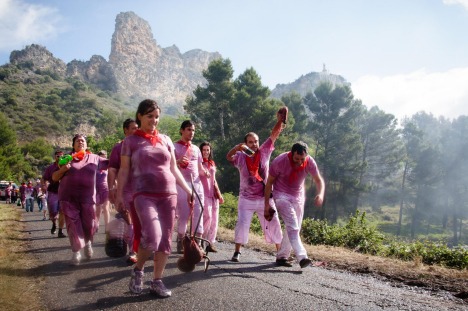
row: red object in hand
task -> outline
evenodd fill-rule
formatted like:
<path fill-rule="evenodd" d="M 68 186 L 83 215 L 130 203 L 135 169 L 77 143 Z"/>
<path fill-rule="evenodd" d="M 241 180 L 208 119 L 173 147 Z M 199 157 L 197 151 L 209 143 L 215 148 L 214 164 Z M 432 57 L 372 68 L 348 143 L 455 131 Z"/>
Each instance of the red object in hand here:
<path fill-rule="evenodd" d="M 281 116 L 282 117 L 282 121 L 285 125 L 287 123 L 288 109 L 286 106 L 283 107 L 278 110 L 278 112 Z"/>

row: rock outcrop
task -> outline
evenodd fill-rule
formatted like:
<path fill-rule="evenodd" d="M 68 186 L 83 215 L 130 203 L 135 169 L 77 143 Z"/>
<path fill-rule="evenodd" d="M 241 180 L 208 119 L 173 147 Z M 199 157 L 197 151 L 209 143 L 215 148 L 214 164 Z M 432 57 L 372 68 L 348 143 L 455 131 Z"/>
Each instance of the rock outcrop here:
<path fill-rule="evenodd" d="M 63 61 L 59 59 L 54 57 L 53 54 L 44 47 L 36 44 L 33 44 L 20 51 L 16 50 L 10 54 L 10 62 L 12 65 L 16 65 L 24 67 L 28 67 L 29 69 L 34 70 L 47 71 L 58 75 L 65 78 L 66 70 L 66 65 Z"/>
<path fill-rule="evenodd" d="M 303 97 L 309 92 L 313 92 L 320 83 L 324 82 L 328 82 L 334 85 L 346 85 L 350 86 L 350 83 L 345 80 L 342 76 L 331 74 L 328 72 L 324 65 L 322 72 L 313 72 L 303 75 L 293 82 L 288 84 L 277 84 L 275 88 L 272 90 L 271 97 L 280 98 L 284 95 L 293 92 L 293 91 L 299 94 Z"/>
<path fill-rule="evenodd" d="M 221 57 L 220 53 L 211 53 L 199 50 L 192 50 L 182 54 L 176 46 L 161 48 L 153 37 L 149 24 L 131 11 L 117 15 L 115 30 L 112 38 L 111 51 L 109 58 L 109 64 L 113 68 L 116 79 L 117 92 L 127 97 L 139 100 L 143 98 L 154 98 L 164 107 L 170 107 L 164 112 L 174 114 L 182 112 L 182 107 L 187 96 L 192 94 L 197 85 L 204 85 L 206 82 L 202 75 L 202 71 L 207 68 L 211 61 Z"/>

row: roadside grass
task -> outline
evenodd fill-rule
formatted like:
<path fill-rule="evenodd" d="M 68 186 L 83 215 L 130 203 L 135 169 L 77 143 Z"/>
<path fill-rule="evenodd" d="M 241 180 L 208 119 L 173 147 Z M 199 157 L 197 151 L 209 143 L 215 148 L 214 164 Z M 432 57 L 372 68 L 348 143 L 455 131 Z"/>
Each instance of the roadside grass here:
<path fill-rule="evenodd" d="M 45 310 L 40 297 L 40 289 L 35 277 L 29 274 L 30 268 L 34 266 L 34 260 L 26 254 L 27 244 L 22 235 L 24 225 L 20 222 L 21 218 L 21 213 L 14 205 L 0 203 L 0 301 L 2 310 L 16 311 L 33 310 Z"/>

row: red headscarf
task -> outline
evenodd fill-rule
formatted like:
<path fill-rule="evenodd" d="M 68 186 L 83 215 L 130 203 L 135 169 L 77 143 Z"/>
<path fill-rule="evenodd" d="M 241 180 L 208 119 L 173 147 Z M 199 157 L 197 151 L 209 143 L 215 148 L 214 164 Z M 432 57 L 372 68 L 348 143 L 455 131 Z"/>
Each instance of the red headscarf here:
<path fill-rule="evenodd" d="M 260 176 L 258 171 L 260 166 L 260 161 L 261 157 L 259 149 L 257 152 L 256 151 L 252 157 L 250 157 L 246 156 L 246 163 L 249 173 L 256 178 L 259 182 L 263 181 L 263 178 Z"/>
<path fill-rule="evenodd" d="M 133 133 L 136 135 L 144 138 L 148 140 L 152 145 L 154 148 L 158 142 L 162 144 L 162 141 L 157 130 L 154 130 L 153 133 L 149 134 L 145 132 L 140 129 L 138 129 Z"/>
<path fill-rule="evenodd" d="M 291 152 L 288 152 L 288 156 L 289 160 L 292 170 L 289 177 L 289 182 L 291 183 L 297 180 L 299 172 L 305 169 L 308 163 L 308 159 L 307 155 L 303 163 L 299 166 L 296 165 L 293 161 L 293 157 Z"/>

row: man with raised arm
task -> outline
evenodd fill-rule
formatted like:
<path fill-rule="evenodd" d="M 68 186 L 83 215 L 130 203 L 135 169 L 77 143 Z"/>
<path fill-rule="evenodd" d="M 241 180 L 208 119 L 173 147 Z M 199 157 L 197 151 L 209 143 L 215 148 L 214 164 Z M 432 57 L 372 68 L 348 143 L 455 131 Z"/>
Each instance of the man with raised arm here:
<path fill-rule="evenodd" d="M 268 176 L 268 170 L 270 158 L 273 151 L 275 142 L 282 130 L 283 117 L 281 113 L 277 113 L 277 121 L 269 137 L 263 144 L 259 146 L 259 138 L 257 134 L 253 132 L 247 133 L 244 138 L 244 142 L 233 147 L 227 154 L 226 158 L 231 163 L 239 170 L 240 178 L 240 183 L 238 207 L 238 217 L 235 229 L 235 251 L 231 260 L 234 262 L 240 262 L 241 246 L 247 244 L 251 221 L 254 213 L 256 212 L 260 221 L 261 226 L 267 243 L 274 243 L 278 250 L 282 237 L 281 227 L 277 214 L 268 222 L 262 217 L 263 211 L 265 181 Z M 245 153 L 246 147 L 249 152 L 253 151 L 253 155 L 249 155 Z M 274 203 L 271 199 L 270 205 L 274 208 Z"/>

